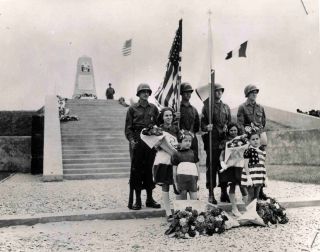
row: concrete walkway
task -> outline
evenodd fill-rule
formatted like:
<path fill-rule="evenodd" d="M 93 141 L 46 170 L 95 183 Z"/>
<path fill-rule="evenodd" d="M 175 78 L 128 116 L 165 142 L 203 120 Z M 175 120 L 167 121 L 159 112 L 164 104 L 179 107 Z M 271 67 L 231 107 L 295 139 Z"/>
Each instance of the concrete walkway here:
<path fill-rule="evenodd" d="M 80 181 L 76 180 L 67 180 L 60 182 L 55 182 L 45 183 L 41 181 L 41 176 L 35 176 L 27 174 L 16 174 L 0 184 L 0 189 L 2 196 L 0 199 L 0 226 L 5 226 L 27 224 L 32 225 L 36 223 L 44 223 L 57 221 L 72 220 L 109 219 L 120 219 L 154 217 L 159 217 L 164 215 L 164 211 L 145 208 L 139 211 L 132 211 L 127 209 L 128 189 L 128 179 L 113 179 L 91 180 Z M 320 185 L 294 183 L 277 181 L 269 181 L 269 184 L 265 191 L 269 195 L 284 203 L 284 207 L 320 206 Z M 205 174 L 202 174 L 200 183 L 199 200 L 207 201 L 207 192 L 205 188 Z M 161 203 L 161 188 L 157 186 L 154 192 L 154 198 Z M 238 203 L 242 203 L 239 190 L 237 190 L 237 199 Z M 231 208 L 229 204 L 219 205 L 225 209 Z M 216 189 L 217 193 L 216 198 L 219 199 L 219 189 Z M 171 200 L 176 196 L 171 191 Z M 145 193 L 142 196 L 143 204 L 145 199 Z"/>

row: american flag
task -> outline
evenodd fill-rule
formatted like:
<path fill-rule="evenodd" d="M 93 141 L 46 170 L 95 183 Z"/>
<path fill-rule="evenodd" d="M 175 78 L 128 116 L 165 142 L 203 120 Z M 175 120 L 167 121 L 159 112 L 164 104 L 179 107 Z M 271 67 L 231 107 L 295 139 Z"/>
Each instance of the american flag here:
<path fill-rule="evenodd" d="M 127 56 L 131 54 L 132 43 L 132 39 L 128 39 L 130 40 L 126 40 L 125 42 L 122 50 L 123 56 Z"/>
<path fill-rule="evenodd" d="M 181 80 L 180 73 L 181 70 L 179 65 L 181 60 L 180 53 L 182 50 L 182 18 L 179 22 L 179 26 L 176 33 L 169 55 L 169 63 L 168 61 L 165 77 L 163 83 L 159 87 L 155 94 L 155 98 L 159 105 L 163 107 L 170 107 L 177 111 L 177 101 L 179 97 L 178 90 L 178 86 Z"/>

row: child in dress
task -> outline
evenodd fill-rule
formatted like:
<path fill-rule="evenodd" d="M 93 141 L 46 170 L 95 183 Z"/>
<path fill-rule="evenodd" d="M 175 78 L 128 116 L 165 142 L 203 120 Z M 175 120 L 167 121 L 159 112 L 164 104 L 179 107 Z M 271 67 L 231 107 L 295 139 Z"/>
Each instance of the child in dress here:
<path fill-rule="evenodd" d="M 241 155 L 240 159 L 236 156 L 237 163 L 234 160 L 235 165 L 224 169 L 220 169 L 220 177 L 219 175 L 220 183 L 228 183 L 230 186 L 229 193 L 230 201 L 232 205 L 232 212 L 235 217 L 240 217 L 241 213 L 239 211 L 237 207 L 235 195 L 235 189 L 237 185 L 241 186 L 241 178 L 243 167 L 241 167 L 241 163 L 243 166 L 243 158 Z M 241 141 L 236 142 L 235 138 L 239 137 L 240 130 L 239 126 L 235 123 L 229 123 L 227 130 L 227 139 L 222 144 L 223 149 L 220 156 L 221 167 L 226 167 L 225 152 L 228 142 L 230 146 L 230 144 L 234 144 L 238 147 L 242 145 L 244 149 L 246 145 L 246 140 L 244 143 Z M 244 203 L 248 202 L 248 194 L 246 190 L 240 187 L 240 189 Z M 234 139 L 234 141 L 229 142 Z"/>
<path fill-rule="evenodd" d="M 180 193 L 177 197 L 177 199 L 183 200 L 187 199 L 187 192 L 189 192 L 190 200 L 197 200 L 197 183 L 200 178 L 199 161 L 198 157 L 194 153 L 194 151 L 190 149 L 192 142 L 193 136 L 192 132 L 181 130 L 178 136 L 178 142 L 180 143 L 180 147 L 179 151 L 175 152 L 172 157 L 171 161 L 173 166 L 173 177 L 175 185 L 177 189 Z"/>
<path fill-rule="evenodd" d="M 163 205 L 166 212 L 167 220 L 170 221 L 172 220 L 172 214 L 170 206 L 169 191 L 170 185 L 174 184 L 173 183 L 173 168 L 171 162 L 171 155 L 159 146 L 155 148 L 157 148 L 157 152 L 153 168 L 153 176 L 154 182 L 162 187 L 162 195 Z M 173 153 L 174 149 L 178 144 L 177 139 L 177 135 L 179 131 L 178 127 L 172 123 L 173 121 L 174 111 L 170 108 L 166 107 L 161 110 L 158 119 L 158 125 L 163 131 L 168 133 L 164 139 L 172 147 Z"/>
<path fill-rule="evenodd" d="M 266 152 L 262 146 L 260 146 L 260 136 L 258 132 L 253 129 L 249 134 L 248 132 L 249 145 L 248 149 L 244 153 L 244 160 L 245 158 L 244 168 L 242 172 L 241 183 L 241 187 L 248 192 L 248 188 L 252 187 L 251 193 L 249 194 L 249 198 L 248 203 L 255 199 L 258 199 L 260 190 L 265 184 L 266 176 L 265 159 L 266 161 Z"/>

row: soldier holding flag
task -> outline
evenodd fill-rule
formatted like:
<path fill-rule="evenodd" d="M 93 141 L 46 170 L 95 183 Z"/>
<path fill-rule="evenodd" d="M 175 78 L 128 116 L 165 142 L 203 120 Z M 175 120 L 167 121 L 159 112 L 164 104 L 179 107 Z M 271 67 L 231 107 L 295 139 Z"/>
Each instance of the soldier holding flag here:
<path fill-rule="evenodd" d="M 224 88 L 219 84 L 216 83 L 214 86 L 214 104 L 212 114 L 212 124 L 209 124 L 209 98 L 204 101 L 204 105 L 202 110 L 201 121 L 201 128 L 203 132 L 207 132 L 203 136 L 204 148 L 207 154 L 206 163 L 207 170 L 206 173 L 206 186 L 209 191 L 209 198 L 208 200 L 210 203 L 217 204 L 217 202 L 214 196 L 214 187 L 216 187 L 216 177 L 220 167 L 220 161 L 219 159 L 221 151 L 220 147 L 222 142 L 226 137 L 227 126 L 231 121 L 231 115 L 229 106 L 221 101 L 221 98 L 224 92 Z M 227 183 L 220 183 L 221 191 L 221 202 L 231 202 L 227 193 Z M 210 143 L 208 131 L 209 133 L 211 130 L 212 142 L 212 146 L 210 147 L 209 141 Z M 212 171 L 210 171 L 210 150 L 212 155 Z M 212 181 L 212 186 L 210 182 L 210 181 Z"/>

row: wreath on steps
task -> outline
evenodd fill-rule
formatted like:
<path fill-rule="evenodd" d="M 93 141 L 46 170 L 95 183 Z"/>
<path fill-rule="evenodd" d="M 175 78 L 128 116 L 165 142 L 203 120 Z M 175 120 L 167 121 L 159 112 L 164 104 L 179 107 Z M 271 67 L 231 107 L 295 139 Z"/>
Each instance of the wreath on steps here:
<path fill-rule="evenodd" d="M 60 97 L 62 96 L 57 95 L 59 108 L 59 118 L 61 122 L 73 121 L 77 121 L 80 119 L 75 115 L 70 115 L 70 109 L 66 108 L 66 101 L 69 99 L 65 98 Z"/>

